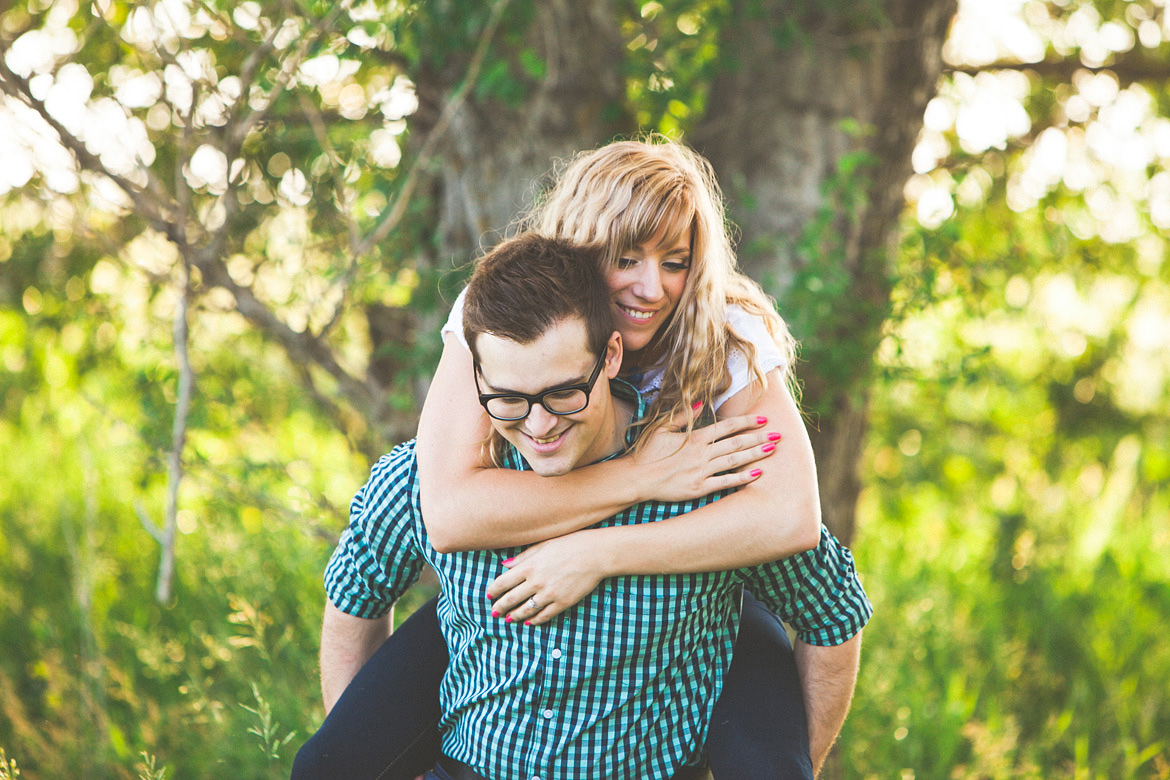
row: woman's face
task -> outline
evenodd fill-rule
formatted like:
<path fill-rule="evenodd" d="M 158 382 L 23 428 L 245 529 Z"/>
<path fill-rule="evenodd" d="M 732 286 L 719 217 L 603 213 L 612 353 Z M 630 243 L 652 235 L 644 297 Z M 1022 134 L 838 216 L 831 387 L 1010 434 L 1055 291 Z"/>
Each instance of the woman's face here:
<path fill-rule="evenodd" d="M 624 251 L 606 277 L 617 330 L 621 333 L 626 353 L 637 352 L 646 347 L 657 332 L 669 319 L 683 294 L 691 264 L 691 243 L 693 227 L 688 228 L 676 242 L 664 242 L 665 227 L 644 244 Z"/>

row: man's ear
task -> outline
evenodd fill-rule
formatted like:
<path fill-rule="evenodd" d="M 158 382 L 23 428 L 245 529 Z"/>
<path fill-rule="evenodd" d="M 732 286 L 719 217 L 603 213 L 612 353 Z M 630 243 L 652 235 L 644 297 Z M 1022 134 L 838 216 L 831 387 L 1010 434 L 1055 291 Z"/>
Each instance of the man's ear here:
<path fill-rule="evenodd" d="M 605 371 L 607 378 L 612 379 L 618 375 L 621 367 L 623 356 L 623 346 L 620 332 L 615 330 L 611 335 L 606 347 L 607 350 Z"/>

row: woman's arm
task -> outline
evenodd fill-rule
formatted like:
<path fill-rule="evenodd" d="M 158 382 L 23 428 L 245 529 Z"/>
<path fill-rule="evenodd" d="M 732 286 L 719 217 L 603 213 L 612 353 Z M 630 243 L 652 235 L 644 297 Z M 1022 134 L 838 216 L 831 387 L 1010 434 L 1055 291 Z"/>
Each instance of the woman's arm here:
<path fill-rule="evenodd" d="M 534 624 L 544 623 L 591 592 L 602 578 L 624 574 L 682 573 L 733 569 L 779 559 L 816 547 L 820 537 L 820 507 L 815 465 L 811 444 L 797 405 L 776 370 L 772 371 L 766 391 L 757 384 L 744 389 L 721 406 L 720 414 L 757 414 L 768 417 L 768 429 L 781 432 L 783 439 L 761 477 L 737 492 L 698 509 L 660 522 L 579 531 L 530 548 L 510 562 L 510 568 L 490 586 L 499 615 Z M 531 597 L 541 609 L 534 611 L 524 606 Z"/>
<path fill-rule="evenodd" d="M 423 517 L 431 545 L 440 552 L 519 546 L 573 532 L 613 515 L 627 507 L 648 499 L 684 500 L 703 496 L 715 490 L 748 484 L 759 476 L 742 466 L 767 456 L 768 434 L 754 416 L 729 419 L 691 434 L 660 438 L 657 448 L 640 454 L 639 458 L 624 457 L 576 469 L 563 476 L 541 477 L 533 473 L 493 468 L 482 460 L 481 444 L 490 433 L 490 423 L 475 394 L 471 353 L 455 339 L 448 339 L 422 410 L 416 445 Z M 746 428 L 754 429 L 746 433 L 725 438 Z"/>

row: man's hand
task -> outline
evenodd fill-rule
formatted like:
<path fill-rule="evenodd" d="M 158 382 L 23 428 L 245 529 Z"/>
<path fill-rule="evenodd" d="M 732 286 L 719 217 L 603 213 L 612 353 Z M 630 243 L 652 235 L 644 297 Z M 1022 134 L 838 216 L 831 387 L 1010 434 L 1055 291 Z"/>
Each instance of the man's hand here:
<path fill-rule="evenodd" d="M 753 414 L 722 420 L 712 425 L 694 429 L 689 434 L 677 429 L 661 429 L 653 433 L 639 450 L 631 456 L 632 473 L 630 479 L 641 485 L 642 500 L 685 501 L 699 498 L 717 490 L 741 486 L 756 480 L 762 471 L 754 465 L 773 452 L 781 434 L 764 429 L 767 419 Z"/>
<path fill-rule="evenodd" d="M 537 544 L 504 563 L 508 570 L 495 579 L 489 586 L 488 593 L 493 600 L 493 614 L 499 618 L 531 625 L 542 625 L 578 602 L 594 590 L 602 579 L 609 575 L 600 543 L 604 538 L 595 530 L 583 530 Z M 531 608 L 530 599 L 536 603 L 536 609 Z"/>

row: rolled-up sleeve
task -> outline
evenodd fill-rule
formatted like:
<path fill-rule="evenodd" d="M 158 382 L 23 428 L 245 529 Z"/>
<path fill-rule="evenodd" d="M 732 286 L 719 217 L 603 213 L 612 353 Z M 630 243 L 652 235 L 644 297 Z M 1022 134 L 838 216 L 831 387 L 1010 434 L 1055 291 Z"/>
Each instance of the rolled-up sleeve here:
<path fill-rule="evenodd" d="M 816 548 L 779 561 L 743 570 L 745 583 L 754 595 L 772 609 L 785 622 L 794 628 L 801 640 L 810 645 L 831 646 L 842 644 L 862 630 L 872 615 L 873 608 L 858 577 L 851 551 L 839 543 L 827 529 L 822 526 L 820 542 Z"/>
<path fill-rule="evenodd" d="M 369 480 L 355 495 L 350 505 L 350 521 L 328 563 L 324 577 L 326 594 L 332 604 L 345 613 L 362 618 L 375 618 L 386 614 L 397 600 L 418 579 L 423 563 L 415 527 L 417 500 L 417 472 L 412 441 L 397 447 L 373 466 Z"/>

